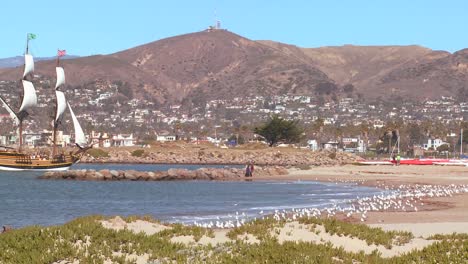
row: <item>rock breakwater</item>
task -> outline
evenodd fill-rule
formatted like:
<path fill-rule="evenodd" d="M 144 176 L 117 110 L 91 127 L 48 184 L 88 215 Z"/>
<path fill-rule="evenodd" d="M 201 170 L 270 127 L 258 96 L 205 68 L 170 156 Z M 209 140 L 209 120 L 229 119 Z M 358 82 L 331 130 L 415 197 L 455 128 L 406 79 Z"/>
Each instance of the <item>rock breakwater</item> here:
<path fill-rule="evenodd" d="M 196 170 L 178 169 L 170 169 L 167 171 L 153 171 L 119 170 L 108 170 L 106 169 L 97 171 L 95 170 L 72 170 L 60 172 L 47 172 L 37 178 L 42 179 L 71 180 L 104 181 L 161 181 L 184 180 L 235 180 L 246 179 L 244 176 L 244 170 L 235 168 L 201 168 Z M 257 167 L 255 171 L 255 175 L 262 176 L 284 175 L 288 174 L 287 169 L 280 167 Z"/>
<path fill-rule="evenodd" d="M 80 162 L 91 163 L 141 163 L 152 164 L 156 163 L 163 164 L 245 164 L 249 162 L 253 162 L 258 165 L 296 166 L 300 165 L 321 166 L 333 166 L 355 163 L 359 158 L 353 154 L 347 153 L 339 153 L 324 151 L 318 152 L 314 152 L 307 150 L 284 150 L 278 149 L 248 150 L 238 151 L 240 150 L 204 149 L 189 149 L 187 148 L 182 150 L 178 149 L 169 151 L 150 149 L 141 149 L 143 154 L 139 157 L 132 155 L 132 150 L 110 150 L 106 152 L 107 157 L 94 157 L 91 155 L 87 155 L 82 158 Z"/>

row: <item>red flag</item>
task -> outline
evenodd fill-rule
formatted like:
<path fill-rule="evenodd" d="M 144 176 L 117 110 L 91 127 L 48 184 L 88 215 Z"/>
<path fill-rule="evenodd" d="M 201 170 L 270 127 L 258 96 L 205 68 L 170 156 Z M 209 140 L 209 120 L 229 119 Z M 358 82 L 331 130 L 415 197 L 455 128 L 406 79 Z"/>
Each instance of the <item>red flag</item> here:
<path fill-rule="evenodd" d="M 58 50 L 57 55 L 59 57 L 65 56 L 66 54 L 66 50 Z"/>

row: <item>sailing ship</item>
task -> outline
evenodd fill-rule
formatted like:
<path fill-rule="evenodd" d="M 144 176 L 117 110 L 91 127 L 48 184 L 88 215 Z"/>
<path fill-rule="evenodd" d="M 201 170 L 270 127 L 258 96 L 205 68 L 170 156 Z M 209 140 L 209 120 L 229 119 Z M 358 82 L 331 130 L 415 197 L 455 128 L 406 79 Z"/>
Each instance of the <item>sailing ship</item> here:
<path fill-rule="evenodd" d="M 0 152 L 0 170 L 19 171 L 39 171 L 68 170 L 73 164 L 78 162 L 85 151 L 91 147 L 87 145 L 86 137 L 70 105 L 66 100 L 64 92 L 60 90 L 65 83 L 65 74 L 64 70 L 60 65 L 60 57 L 64 55 L 64 51 L 58 51 L 56 68 L 57 80 L 55 87 L 55 94 L 56 98 L 55 113 L 53 117 L 53 130 L 52 155 L 48 156 L 24 153 L 22 148 L 23 146 L 23 122 L 29 115 L 28 111 L 37 105 L 37 97 L 35 88 L 31 80 L 34 69 L 34 61 L 33 57 L 29 52 L 29 41 L 36 38 L 34 34 L 28 34 L 27 38 L 26 51 L 24 56 L 25 60 L 24 72 L 22 77 L 23 93 L 19 110 L 15 112 L 1 95 L 0 100 L 9 113 L 14 122 L 18 126 L 19 142 L 19 146 L 17 150 L 10 148 L 5 148 L 5 150 Z M 68 106 L 72 119 L 75 133 L 75 144 L 79 150 L 67 154 L 57 152 L 57 134 L 58 128 L 62 121 L 63 115 Z"/>

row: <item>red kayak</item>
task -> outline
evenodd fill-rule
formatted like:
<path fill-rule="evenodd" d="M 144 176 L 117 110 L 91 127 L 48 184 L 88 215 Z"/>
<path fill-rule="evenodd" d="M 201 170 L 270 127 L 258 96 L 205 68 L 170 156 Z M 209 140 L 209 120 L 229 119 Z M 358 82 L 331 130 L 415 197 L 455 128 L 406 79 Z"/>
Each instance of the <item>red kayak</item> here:
<path fill-rule="evenodd" d="M 400 165 L 433 165 L 434 163 L 445 162 L 449 162 L 449 159 L 404 159 L 400 160 Z M 391 160 L 392 163 L 396 164 L 396 161 Z"/>

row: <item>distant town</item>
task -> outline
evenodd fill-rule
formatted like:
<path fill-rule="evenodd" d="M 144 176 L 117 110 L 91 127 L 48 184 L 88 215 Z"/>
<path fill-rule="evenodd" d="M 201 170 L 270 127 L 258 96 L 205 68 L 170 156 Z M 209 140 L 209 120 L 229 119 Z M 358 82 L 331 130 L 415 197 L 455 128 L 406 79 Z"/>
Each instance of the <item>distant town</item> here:
<path fill-rule="evenodd" d="M 65 92 L 67 97 L 90 140 L 96 142 L 102 147 L 143 145 L 150 141 L 169 141 L 182 140 L 196 142 L 205 141 L 228 146 L 260 139 L 252 132 L 253 128 L 264 122 L 273 114 L 277 114 L 286 119 L 298 120 L 300 125 L 304 128 L 304 139 L 302 145 L 315 150 L 322 148 L 338 148 L 353 152 L 365 152 L 370 149 L 377 150 L 380 144 L 389 150 L 383 139 L 385 131 L 394 129 L 402 133 L 402 126 L 415 125 L 421 127 L 412 140 L 408 134 L 403 148 L 410 149 L 436 150 L 443 145 L 447 145 L 446 151 L 454 151 L 459 141 L 461 124 L 468 119 L 468 102 L 459 101 L 455 98 L 447 97 L 419 102 L 407 101 L 402 99 L 365 101 L 356 96 L 328 99 L 311 95 L 285 95 L 242 97 L 186 103 L 160 104 L 148 98 L 143 99 L 134 97 L 128 84 L 117 81 L 113 82 L 98 80 L 91 83 L 75 87 L 66 87 Z M 31 147 L 51 144 L 51 128 L 49 116 L 53 113 L 55 105 L 52 86 L 53 81 L 40 75 L 34 75 L 34 83 L 38 93 L 38 109 L 26 120 L 25 144 Z M 14 145 L 17 141 L 17 133 L 6 110 L 2 109 L 0 116 L 1 128 L 0 144 L 4 146 Z M 17 82 L 0 81 L 0 93 L 9 104 L 18 105 L 19 86 Z M 71 122 L 68 115 L 64 118 L 57 144 L 64 146 L 71 144 L 73 136 Z M 424 129 L 424 125 L 439 123 L 439 128 L 434 125 Z"/>

